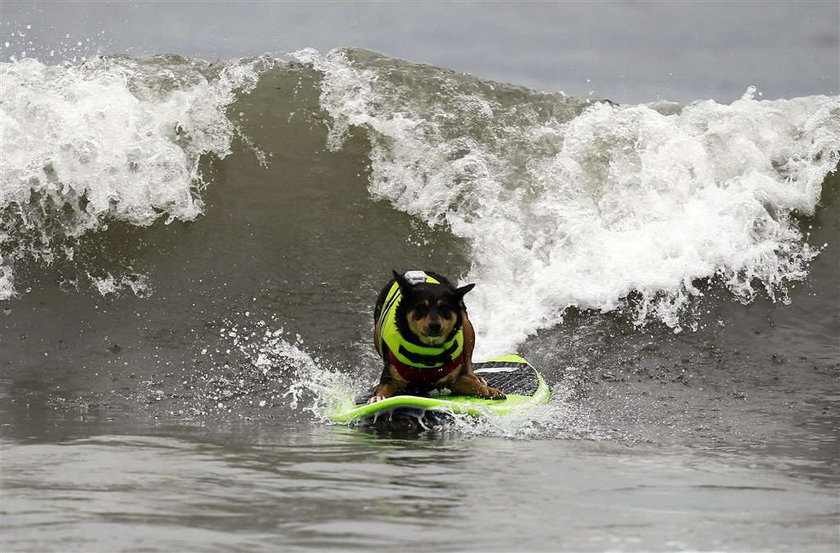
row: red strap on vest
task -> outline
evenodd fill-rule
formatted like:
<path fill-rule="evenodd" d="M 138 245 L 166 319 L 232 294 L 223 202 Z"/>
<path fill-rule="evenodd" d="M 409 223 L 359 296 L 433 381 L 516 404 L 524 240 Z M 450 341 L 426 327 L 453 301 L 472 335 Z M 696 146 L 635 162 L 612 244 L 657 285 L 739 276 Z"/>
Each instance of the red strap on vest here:
<path fill-rule="evenodd" d="M 445 363 L 439 367 L 416 367 L 405 364 L 397 359 L 393 352 L 389 351 L 389 361 L 396 369 L 399 374 L 410 384 L 431 385 L 447 375 L 460 365 L 463 359 L 463 354 Z"/>

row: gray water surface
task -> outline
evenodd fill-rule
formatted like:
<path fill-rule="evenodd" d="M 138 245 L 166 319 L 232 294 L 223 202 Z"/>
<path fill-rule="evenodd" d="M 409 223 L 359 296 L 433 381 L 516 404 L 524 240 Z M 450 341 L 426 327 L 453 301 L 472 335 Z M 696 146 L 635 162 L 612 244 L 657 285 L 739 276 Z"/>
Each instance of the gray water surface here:
<path fill-rule="evenodd" d="M 147 434 L 104 434 L 58 441 L 3 442 L 3 551 L 311 551 L 315 550 L 420 551 L 832 551 L 837 532 L 837 489 L 803 478 L 787 458 L 767 458 L 760 464 L 742 456 L 672 447 L 624 446 L 616 443 L 560 440 L 523 441 L 484 437 L 428 436 L 424 438 L 392 437 L 340 427 L 297 426 L 284 424 L 209 432 L 201 428 L 162 426 Z"/>

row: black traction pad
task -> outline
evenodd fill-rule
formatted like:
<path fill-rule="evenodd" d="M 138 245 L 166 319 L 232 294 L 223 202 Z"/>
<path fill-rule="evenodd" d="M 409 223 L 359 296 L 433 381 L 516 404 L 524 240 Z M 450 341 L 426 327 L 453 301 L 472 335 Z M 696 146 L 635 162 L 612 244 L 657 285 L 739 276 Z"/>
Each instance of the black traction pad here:
<path fill-rule="evenodd" d="M 474 367 L 476 374 L 480 375 L 489 385 L 498 389 L 507 394 L 514 394 L 530 396 L 537 392 L 539 382 L 536 371 L 529 364 L 499 361 L 493 362 L 474 363 Z"/>

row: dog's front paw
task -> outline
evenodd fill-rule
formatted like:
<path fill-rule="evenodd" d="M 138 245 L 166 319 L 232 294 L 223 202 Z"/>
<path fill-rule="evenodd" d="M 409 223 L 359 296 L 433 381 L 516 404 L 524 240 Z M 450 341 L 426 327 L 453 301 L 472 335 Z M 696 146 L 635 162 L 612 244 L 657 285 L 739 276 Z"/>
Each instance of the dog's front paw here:
<path fill-rule="evenodd" d="M 488 393 L 486 397 L 487 399 L 498 400 L 502 400 L 506 399 L 506 395 L 501 391 L 495 388 L 488 386 Z"/>

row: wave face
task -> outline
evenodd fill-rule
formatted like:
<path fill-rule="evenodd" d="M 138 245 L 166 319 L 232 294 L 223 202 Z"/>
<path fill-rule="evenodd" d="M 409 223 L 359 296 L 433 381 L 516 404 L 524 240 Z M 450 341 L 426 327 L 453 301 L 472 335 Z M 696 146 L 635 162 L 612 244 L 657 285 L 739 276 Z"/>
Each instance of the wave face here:
<path fill-rule="evenodd" d="M 147 226 L 162 218 L 166 220 L 194 220 L 203 210 L 201 191 L 205 184 L 198 169 L 201 157 L 210 154 L 220 157 L 228 155 L 235 128 L 225 109 L 238 98 L 236 94 L 254 88 L 263 59 L 247 63 L 216 64 L 170 56 L 140 60 L 122 57 L 93 59 L 79 65 L 50 66 L 29 58 L 0 65 L 0 78 L 3 84 L 0 111 L 0 138 L 4 163 L 0 169 L 0 301 L 15 296 L 13 265 L 26 257 L 50 264 L 61 258 L 73 259 L 75 239 L 87 233 L 106 230 L 109 222 L 117 221 L 136 226 Z"/>
<path fill-rule="evenodd" d="M 538 329 L 559 324 L 570 306 L 607 312 L 628 307 L 637 325 L 656 318 L 679 332 L 685 323 L 683 316 L 693 298 L 704 295 L 699 281 L 710 278 L 723 284 L 741 302 L 750 302 L 761 289 L 774 300 L 786 301 L 788 284 L 806 278 L 808 265 L 821 248 L 807 243 L 794 215 L 813 215 L 824 177 L 836 167 L 840 150 L 840 98 L 822 96 L 770 101 L 755 101 L 753 88 L 729 106 L 706 100 L 682 107 L 668 104 L 628 105 L 586 101 L 491 83 L 432 67 L 405 63 L 359 50 L 341 50 L 322 57 L 308 50 L 297 55 L 323 73 L 321 104 L 332 117 L 328 146 L 339 149 L 350 127 L 365 127 L 371 144 L 369 194 L 434 226 L 443 225 L 470 244 L 471 267 L 464 279 L 479 283 L 469 305 L 478 323 L 483 355 L 510 351 Z"/>
<path fill-rule="evenodd" d="M 222 318 L 257 337 L 266 329 L 249 323 L 276 314 L 276 325 L 304 338 L 293 345 L 328 370 L 375 366 L 368 342 L 373 301 L 391 269 L 428 268 L 479 285 L 466 299 L 479 335 L 476 358 L 529 347 L 531 337 L 545 328 L 556 343 L 565 343 L 564 317 L 587 310 L 642 325 L 663 322 L 668 334 L 704 325 L 701 298 L 723 292 L 734 309 L 760 298 L 785 304 L 820 256 L 835 256 L 836 193 L 822 187 L 840 157 L 840 97 L 819 96 L 758 102 L 751 91 L 728 106 L 705 100 L 684 106 L 666 103 L 629 105 L 543 93 L 351 48 L 323 55 L 306 49 L 285 60 L 262 58 L 215 63 L 170 56 L 143 59 L 112 57 L 53 67 L 28 58 L 1 64 L 0 288 L 9 336 L 38 331 L 38 318 L 14 307 L 47 301 L 63 320 L 77 320 L 81 302 L 89 301 L 88 325 L 109 329 L 106 336 L 89 337 L 91 352 L 106 340 L 123 357 L 131 341 L 134 366 L 158 367 L 165 346 L 194 373 L 195 349 L 215 352 L 206 382 L 220 382 L 212 370 L 236 370 L 228 356 L 240 351 L 209 330 Z M 111 311 L 140 300 L 147 315 L 136 327 L 113 313 L 97 312 L 104 295 Z M 825 323 L 834 317 L 826 309 L 810 323 L 802 318 L 793 327 L 810 328 L 825 351 Z M 284 375 L 317 373 L 281 354 Z M 10 355 L 33 355 L 25 343 L 8 338 L 2 345 Z M 822 274 L 812 288 L 816 296 L 836 288 L 836 278 Z M 263 379 L 262 365 L 243 350 L 243 362 Z M 229 396 L 249 398 L 249 378 Z M 66 294 L 44 291 L 52 278 Z M 254 338 L 253 351 L 277 349 Z M 166 340 L 186 327 L 194 337 Z M 78 367 L 92 359 L 79 345 Z M 604 332 L 595 324 L 587 341 Z M 292 389 L 308 389 L 299 379 Z"/>

